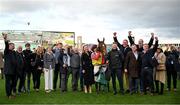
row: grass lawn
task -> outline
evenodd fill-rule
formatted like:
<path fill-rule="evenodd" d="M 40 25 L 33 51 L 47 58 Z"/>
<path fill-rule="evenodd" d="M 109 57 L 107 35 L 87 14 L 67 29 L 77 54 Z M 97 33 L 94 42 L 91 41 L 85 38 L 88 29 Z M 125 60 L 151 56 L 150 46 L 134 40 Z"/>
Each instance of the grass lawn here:
<path fill-rule="evenodd" d="M 5 95 L 5 91 L 4 80 L 1 80 L 0 78 L 0 104 L 180 104 L 180 81 L 178 81 L 178 90 L 176 93 L 172 92 L 169 92 L 165 91 L 164 95 L 154 95 L 156 96 L 144 95 L 142 96 L 139 94 L 132 95 L 126 94 L 123 96 L 119 94 L 118 93 L 115 97 L 113 94 L 112 90 L 112 86 L 110 86 L 111 88 L 111 92 L 108 93 L 106 92 L 98 94 L 97 95 L 94 89 L 96 87 L 93 87 L 93 93 L 91 94 L 86 94 L 82 92 L 72 92 L 70 80 L 69 79 L 68 92 L 62 93 L 58 90 L 54 92 L 48 93 L 50 94 L 45 93 L 44 88 L 44 78 L 42 75 L 41 81 L 41 85 L 40 92 L 35 92 L 31 86 L 31 90 L 30 94 L 24 93 L 18 96 L 16 96 L 16 99 L 13 99 L 9 100 Z"/>

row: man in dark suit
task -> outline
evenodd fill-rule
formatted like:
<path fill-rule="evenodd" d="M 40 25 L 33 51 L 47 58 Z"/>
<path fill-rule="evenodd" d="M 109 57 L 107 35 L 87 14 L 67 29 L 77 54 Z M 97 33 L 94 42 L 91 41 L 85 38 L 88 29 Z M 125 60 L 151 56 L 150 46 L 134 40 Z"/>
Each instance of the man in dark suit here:
<path fill-rule="evenodd" d="M 125 59 L 124 68 L 126 70 L 124 70 L 129 76 L 130 90 L 130 94 L 137 93 L 138 91 L 138 80 L 140 75 L 141 65 L 141 53 L 137 51 L 137 44 L 136 46 L 135 44 L 131 46 L 132 50 L 133 51 L 128 52 L 128 53 Z"/>
<path fill-rule="evenodd" d="M 143 46 L 144 42 L 143 39 L 140 39 L 139 38 L 137 47 L 138 49 L 137 48 L 138 52 L 143 52 Z M 132 31 L 130 31 L 129 30 L 128 35 L 129 33 L 128 38 L 131 45 L 135 44 L 135 43 L 132 36 Z M 151 33 L 151 37 L 149 42 L 148 45 L 150 49 L 153 44 L 154 38 L 154 33 Z M 140 92 L 143 92 L 143 86 L 142 77 L 140 74 Z"/>
<path fill-rule="evenodd" d="M 117 34 L 116 32 L 113 33 L 114 37 L 113 35 L 114 42 L 116 42 L 118 46 L 118 47 L 122 52 L 124 56 L 125 59 L 127 54 L 130 50 L 131 52 L 131 49 L 128 44 L 128 40 L 126 39 L 123 40 L 123 44 L 120 44 L 118 40 L 117 39 L 116 33 Z M 126 83 L 127 87 L 126 85 L 127 89 L 126 92 L 129 93 L 129 79 L 127 78 L 129 78 L 127 73 L 125 73 L 125 77 L 126 81 L 125 79 Z M 124 61 L 123 63 L 123 68 L 124 66 Z M 124 71 L 124 68 L 123 69 Z"/>
<path fill-rule="evenodd" d="M 24 50 L 23 51 L 25 62 L 25 70 L 26 74 L 25 72 L 25 78 L 27 75 L 27 91 L 29 94 L 30 90 L 30 85 L 31 73 L 33 72 L 32 69 L 31 60 L 32 62 L 32 52 L 30 48 L 30 43 L 26 43 L 25 45 L 26 49 Z"/>
<path fill-rule="evenodd" d="M 158 45 L 158 39 L 159 38 L 155 37 L 155 46 L 154 44 L 153 48 L 150 49 L 148 45 L 149 44 L 144 44 L 143 47 L 142 58 L 141 65 L 142 63 L 141 68 L 141 72 L 143 84 L 143 93 L 141 94 L 146 94 L 147 88 L 148 87 L 150 88 L 151 94 L 152 96 L 154 92 L 153 74 L 153 68 L 155 67 L 153 63 L 154 63 L 153 58 L 154 55 L 157 49 Z"/>
<path fill-rule="evenodd" d="M 15 83 L 17 87 L 18 79 L 19 81 L 18 90 L 18 94 L 20 94 L 23 86 L 24 84 L 24 77 L 23 79 L 24 75 L 24 72 L 25 74 L 24 69 L 24 60 L 22 50 L 22 46 L 18 46 L 16 53 L 17 59 L 17 66 L 16 75 L 16 79 Z M 15 93 L 16 93 L 17 90 L 16 87 L 13 89 L 14 94 Z"/>
<path fill-rule="evenodd" d="M 16 52 L 14 50 L 15 46 L 14 48 L 14 43 L 9 43 L 7 39 L 7 35 L 6 33 L 2 33 L 5 43 L 4 58 L 4 66 L 5 82 L 6 94 L 9 99 L 15 98 L 16 97 L 12 95 L 12 91 L 15 85 L 16 67 L 17 66 L 16 61 Z"/>

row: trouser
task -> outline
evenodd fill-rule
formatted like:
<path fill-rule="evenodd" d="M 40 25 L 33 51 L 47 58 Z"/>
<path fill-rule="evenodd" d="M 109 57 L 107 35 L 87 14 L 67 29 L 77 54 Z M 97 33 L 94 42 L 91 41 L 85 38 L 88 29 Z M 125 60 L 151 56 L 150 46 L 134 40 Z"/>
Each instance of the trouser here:
<path fill-rule="evenodd" d="M 78 89 L 78 85 L 79 73 L 79 68 L 71 68 L 72 70 L 72 87 L 73 91 L 77 90 Z"/>
<path fill-rule="evenodd" d="M 143 77 L 141 73 L 140 76 L 140 92 L 143 92 Z"/>
<path fill-rule="evenodd" d="M 130 91 L 131 93 L 138 92 L 138 78 L 129 77 L 130 89 Z"/>
<path fill-rule="evenodd" d="M 21 91 L 24 92 L 26 89 L 25 84 L 26 76 L 26 72 L 23 72 L 22 77 L 22 87 Z"/>
<path fill-rule="evenodd" d="M 58 74 L 60 79 L 60 65 L 59 64 L 55 64 L 54 76 L 53 81 L 53 89 L 56 90 L 57 81 L 58 79 Z"/>
<path fill-rule="evenodd" d="M 35 90 L 36 80 L 37 80 L 36 77 L 36 68 L 34 67 L 32 71 L 32 75 L 33 83 L 33 87 Z"/>
<path fill-rule="evenodd" d="M 120 90 L 122 92 L 124 92 L 123 84 L 123 80 L 122 71 L 121 69 L 111 69 L 111 73 L 113 88 L 114 92 L 117 92 L 116 85 L 116 76 L 117 76 L 119 84 Z"/>
<path fill-rule="evenodd" d="M 171 86 L 171 76 L 173 79 L 173 86 L 175 90 L 177 87 L 177 71 L 173 70 L 167 70 L 167 87 L 169 90 L 170 92 Z"/>
<path fill-rule="evenodd" d="M 149 68 L 143 68 L 142 70 L 143 84 L 143 92 L 146 93 L 147 89 L 147 87 L 149 87 L 151 91 L 152 94 L 154 92 L 154 88 L 153 77 L 153 69 Z"/>
<path fill-rule="evenodd" d="M 31 71 L 29 71 L 25 73 L 25 76 L 27 80 L 27 91 L 30 91 L 30 85 L 31 75 Z"/>
<path fill-rule="evenodd" d="M 67 83 L 66 81 L 67 85 L 68 85 L 68 81 L 71 74 L 72 74 L 72 70 L 70 66 L 68 67 L 67 68 L 67 81 L 66 79 Z M 71 80 L 71 82 L 72 82 L 72 81 Z"/>
<path fill-rule="evenodd" d="M 24 77 L 23 79 L 23 74 L 18 74 L 17 76 L 16 74 L 15 81 L 15 87 L 13 89 L 13 93 L 16 93 L 17 89 L 16 89 L 18 81 L 19 81 L 18 90 L 19 94 L 20 93 L 23 87 Z"/>
<path fill-rule="evenodd" d="M 40 87 L 40 81 L 42 70 L 37 69 L 35 72 L 36 73 L 35 77 L 36 75 L 35 85 L 35 89 L 39 89 Z"/>
<path fill-rule="evenodd" d="M 61 90 L 60 88 L 61 92 L 67 91 L 67 72 L 64 72 L 60 74 L 61 76 L 60 82 L 61 80 L 60 84 L 61 82 Z"/>
<path fill-rule="evenodd" d="M 126 77 L 122 78 L 126 80 L 124 80 L 126 87 L 125 85 L 126 89 L 126 91 L 127 93 L 130 89 L 129 76 L 127 73 L 123 72 L 124 75 L 122 75 Z"/>
<path fill-rule="evenodd" d="M 80 73 L 80 87 L 83 92 L 84 86 L 84 79 L 82 71 L 82 66 L 80 69 L 79 75 Z"/>
<path fill-rule="evenodd" d="M 15 77 L 17 76 L 13 75 L 5 75 L 5 84 L 6 94 L 8 97 L 12 95 L 13 88 L 15 87 Z"/>
<path fill-rule="evenodd" d="M 45 90 L 52 90 L 53 88 L 53 70 L 47 69 L 44 70 L 45 86 Z"/>
<path fill-rule="evenodd" d="M 4 79 L 4 72 L 3 68 L 0 68 L 1 70 L 1 79 Z"/>
<path fill-rule="evenodd" d="M 156 89 L 156 93 L 158 93 L 163 94 L 164 86 L 164 84 L 159 81 L 155 81 Z M 161 86 L 161 89 L 159 93 L 159 90 L 159 82 Z"/>

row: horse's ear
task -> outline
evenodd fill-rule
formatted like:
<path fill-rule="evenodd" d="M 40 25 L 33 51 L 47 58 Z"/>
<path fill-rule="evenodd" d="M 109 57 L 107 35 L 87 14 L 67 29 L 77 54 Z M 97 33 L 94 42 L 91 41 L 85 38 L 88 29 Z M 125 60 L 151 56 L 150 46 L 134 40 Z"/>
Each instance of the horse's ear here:
<path fill-rule="evenodd" d="M 103 36 L 103 41 L 104 43 L 105 39 Z"/>
<path fill-rule="evenodd" d="M 97 41 L 100 43 L 100 41 L 98 37 Z"/>

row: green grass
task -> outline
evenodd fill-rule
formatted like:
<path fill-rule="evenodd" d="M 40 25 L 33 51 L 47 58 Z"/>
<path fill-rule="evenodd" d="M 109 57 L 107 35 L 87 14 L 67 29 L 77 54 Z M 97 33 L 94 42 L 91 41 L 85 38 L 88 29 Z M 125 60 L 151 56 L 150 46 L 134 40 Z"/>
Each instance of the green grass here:
<path fill-rule="evenodd" d="M 11 100 L 6 97 L 5 92 L 4 80 L 0 80 L 0 104 L 180 104 L 180 88 L 178 88 L 178 92 L 174 93 L 175 92 L 167 92 L 166 90 L 164 95 L 154 95 L 156 96 L 144 95 L 142 96 L 139 94 L 132 95 L 126 94 L 123 96 L 119 94 L 115 96 L 113 94 L 111 85 L 111 92 L 107 93 L 106 92 L 98 94 L 97 95 L 94 89 L 96 87 L 93 87 L 93 93 L 91 94 L 86 94 L 82 92 L 72 92 L 71 85 L 70 79 L 69 81 L 68 92 L 62 93 L 58 90 L 54 92 L 52 92 L 48 94 L 44 92 L 44 78 L 42 75 L 41 81 L 41 85 L 40 92 L 36 92 L 31 88 L 31 92 L 30 94 L 24 93 L 19 96 L 16 96 L 16 99 L 11 99 Z M 180 81 L 178 81 L 178 87 L 180 87 Z"/>

